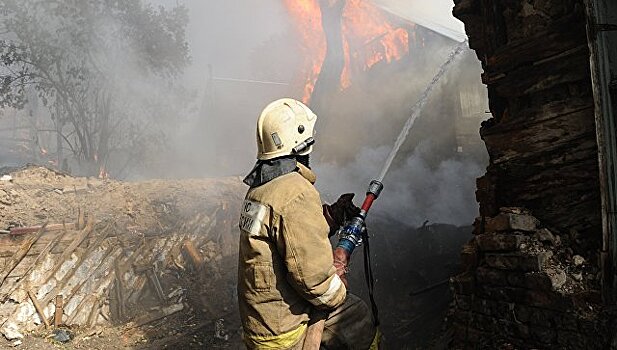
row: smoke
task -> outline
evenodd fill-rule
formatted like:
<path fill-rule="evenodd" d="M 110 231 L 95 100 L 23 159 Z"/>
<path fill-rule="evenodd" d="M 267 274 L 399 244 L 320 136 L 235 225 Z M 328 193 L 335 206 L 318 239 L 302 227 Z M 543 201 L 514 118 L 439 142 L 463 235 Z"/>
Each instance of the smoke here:
<path fill-rule="evenodd" d="M 478 161 L 466 159 L 448 159 L 439 161 L 435 166 L 431 164 L 434 157 L 433 146 L 428 140 L 420 143 L 412 153 L 407 155 L 398 165 L 389 172 L 384 180 L 384 191 L 373 207 L 372 213 L 411 226 L 420 226 L 426 221 L 434 223 L 443 223 L 457 225 L 469 225 L 477 214 L 477 206 L 474 195 L 475 187 L 475 179 L 483 173 L 483 165 Z M 314 167 L 318 177 L 317 185 L 322 195 L 322 199 L 330 203 L 336 200 L 338 195 L 349 192 L 356 193 L 355 204 L 360 205 L 369 182 L 377 176 L 391 147 L 383 146 L 374 149 L 365 148 L 360 150 L 354 160 L 345 166 L 323 163 L 318 163 Z"/>
<path fill-rule="evenodd" d="M 281 0 L 180 1 L 174 0 L 146 0 L 150 4 L 172 8 L 179 3 L 187 8 L 189 19 L 186 35 L 192 62 L 178 80 L 144 78 L 136 64 L 131 64 L 133 49 L 128 46 L 104 56 L 112 59 L 106 66 L 117 80 L 119 88 L 115 89 L 117 118 L 131 121 L 112 145 L 126 144 L 137 157 L 128 157 L 122 149 L 117 149 L 109 164 L 110 176 L 123 179 L 205 177 L 244 175 L 254 164 L 256 148 L 254 134 L 255 121 L 262 108 L 273 100 L 283 97 L 301 98 L 305 70 L 299 33 Z M 341 193 L 350 191 L 362 195 L 368 182 L 376 177 L 394 141 L 418 97 L 456 43 L 439 28 L 456 29 L 459 24 L 451 15 L 452 1 L 430 2 L 415 0 L 411 6 L 425 6 L 414 12 L 418 22 L 427 21 L 429 29 L 418 26 L 418 41 L 410 43 L 409 56 L 390 64 L 380 63 L 369 70 L 355 75 L 350 87 L 337 93 L 319 112 L 317 143 L 313 160 L 325 200 L 332 201 Z M 384 182 L 386 188 L 374 211 L 418 226 L 425 221 L 465 224 L 473 220 L 477 210 L 473 196 L 474 179 L 481 174 L 486 160 L 486 151 L 465 149 L 462 156 L 457 151 L 460 136 L 459 125 L 462 92 L 479 89 L 481 68 L 473 53 L 469 52 L 443 80 L 416 123 Z M 410 20 L 404 1 L 377 0 L 373 1 L 403 20 Z M 480 120 L 476 118 L 465 128 L 472 143 L 481 144 L 477 130 Z M 143 149 L 135 149 L 131 142 L 139 143 Z M 483 113 L 483 107 L 474 106 L 476 112 Z M 51 138 L 49 147 L 56 141 Z"/>

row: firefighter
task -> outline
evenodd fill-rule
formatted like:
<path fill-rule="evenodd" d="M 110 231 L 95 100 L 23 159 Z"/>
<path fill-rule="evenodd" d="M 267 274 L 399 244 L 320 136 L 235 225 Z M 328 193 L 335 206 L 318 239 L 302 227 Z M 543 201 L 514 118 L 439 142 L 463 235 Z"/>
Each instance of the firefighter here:
<path fill-rule="evenodd" d="M 369 308 L 361 299 L 347 292 L 345 275 L 348 268 L 339 262 L 335 268 L 328 235 L 348 216 L 358 210 L 351 202 L 351 195 L 345 195 L 332 205 L 322 206 L 319 194 L 313 185 L 316 178 L 309 165 L 309 156 L 313 147 L 314 127 L 317 117 L 308 107 L 296 100 L 285 98 L 273 102 L 264 109 L 257 122 L 257 164 L 243 181 L 250 187 L 243 204 L 239 225 L 241 229 L 238 274 L 238 291 L 239 307 L 244 333 L 244 341 L 248 349 L 302 349 L 311 312 L 315 309 L 329 311 L 322 337 L 322 346 L 328 349 L 376 349 L 379 341 L 379 333 L 373 324 Z"/>

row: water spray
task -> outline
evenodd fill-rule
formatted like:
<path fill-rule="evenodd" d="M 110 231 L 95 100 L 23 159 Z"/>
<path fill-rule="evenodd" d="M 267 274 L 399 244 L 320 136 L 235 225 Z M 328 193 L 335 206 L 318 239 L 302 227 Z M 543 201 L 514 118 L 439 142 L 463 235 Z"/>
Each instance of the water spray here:
<path fill-rule="evenodd" d="M 455 47 L 453 51 L 449 54 L 445 62 L 440 66 L 438 71 L 413 107 L 411 114 L 397 138 L 380 174 L 376 180 L 372 180 L 367 190 L 365 199 L 361 207 L 361 212 L 338 230 L 339 242 L 336 250 L 342 250 L 350 257 L 354 249 L 362 244 L 362 237 L 365 230 L 365 220 L 369 210 L 374 202 L 379 196 L 383 188 L 383 181 L 389 170 L 400 148 L 406 139 L 411 129 L 438 83 L 467 46 L 466 40 Z"/>

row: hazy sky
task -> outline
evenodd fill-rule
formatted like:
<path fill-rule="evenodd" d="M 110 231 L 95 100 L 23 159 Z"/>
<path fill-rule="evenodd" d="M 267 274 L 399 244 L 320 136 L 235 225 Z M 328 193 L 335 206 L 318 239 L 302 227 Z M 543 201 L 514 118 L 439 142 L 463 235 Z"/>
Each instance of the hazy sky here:
<path fill-rule="evenodd" d="M 210 64 L 214 67 L 215 75 L 220 76 L 240 78 L 250 78 L 251 70 L 250 62 L 251 54 L 255 47 L 275 35 L 283 32 L 288 29 L 287 15 L 281 0 L 221 0 L 217 1 L 189 0 L 151 0 L 152 3 L 172 6 L 178 3 L 185 5 L 189 10 L 190 21 L 187 30 L 187 36 L 190 46 L 194 70 L 190 70 L 188 74 L 197 74 Z"/>

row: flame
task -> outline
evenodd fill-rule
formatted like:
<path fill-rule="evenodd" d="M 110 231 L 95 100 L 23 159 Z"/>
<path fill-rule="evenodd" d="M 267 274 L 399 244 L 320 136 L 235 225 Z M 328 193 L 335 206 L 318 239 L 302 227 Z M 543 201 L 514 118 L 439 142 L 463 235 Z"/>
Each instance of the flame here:
<path fill-rule="evenodd" d="M 101 179 L 106 179 L 110 176 L 109 175 L 104 166 L 102 164 L 99 169 L 99 173 L 98 178 Z"/>
<path fill-rule="evenodd" d="M 308 103 L 321 69 L 326 53 L 326 41 L 325 34 L 321 25 L 321 12 L 317 0 L 283 0 L 291 16 L 293 17 L 301 35 L 302 47 L 302 53 L 305 58 L 305 74 L 302 102 Z"/>
<path fill-rule="evenodd" d="M 409 34 L 406 28 L 392 24 L 384 12 L 366 0 L 347 0 L 342 19 L 342 34 L 345 64 L 340 79 L 340 88 L 344 89 L 350 86 L 353 79 L 358 73 L 369 70 L 378 63 L 398 60 L 409 53 Z M 326 54 L 326 43 L 325 36 L 321 23 L 321 11 L 317 0 L 283 0 L 301 35 L 302 48 L 305 59 L 305 77 L 302 102 L 308 103 L 321 69 Z M 413 28 L 413 24 L 408 27 Z"/>

